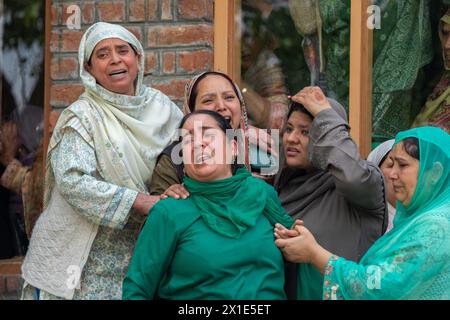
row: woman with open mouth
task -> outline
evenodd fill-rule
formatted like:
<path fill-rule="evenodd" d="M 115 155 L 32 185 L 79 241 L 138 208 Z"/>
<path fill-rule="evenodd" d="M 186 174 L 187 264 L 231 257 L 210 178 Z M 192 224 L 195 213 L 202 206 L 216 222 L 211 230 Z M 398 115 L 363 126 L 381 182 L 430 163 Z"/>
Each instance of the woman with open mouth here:
<path fill-rule="evenodd" d="M 226 74 L 220 72 L 210 71 L 199 74 L 195 77 L 186 85 L 185 98 L 183 109 L 184 114 L 188 114 L 196 110 L 209 110 L 216 111 L 226 119 L 232 129 L 240 129 L 241 138 L 239 142 L 239 162 L 246 165 L 249 170 L 251 169 L 249 150 L 250 145 L 254 146 L 258 145 L 261 150 L 276 153 L 275 147 L 272 151 L 272 139 L 265 131 L 248 125 L 246 106 L 243 97 L 239 88 Z M 176 198 L 184 198 L 189 196 L 189 192 L 182 185 L 184 177 L 183 166 L 181 159 L 178 154 L 179 148 L 179 141 L 173 143 L 165 149 L 159 158 L 149 188 L 152 195 L 161 195 L 163 199 L 169 196 Z M 175 158 L 179 158 L 176 164 Z"/>
<path fill-rule="evenodd" d="M 151 178 L 157 157 L 172 140 L 182 115 L 178 107 L 164 94 L 143 84 L 144 68 L 144 51 L 142 45 L 132 33 L 118 25 L 100 22 L 87 29 L 80 42 L 79 53 L 80 77 L 86 91 L 71 105 L 61 113 L 48 147 L 44 210 L 36 223 L 22 268 L 25 284 L 23 292 L 23 299 L 120 299 L 122 283 L 140 226 L 157 198 L 149 195 L 146 183 Z"/>
<path fill-rule="evenodd" d="M 191 195 L 185 199 L 168 198 L 160 201 L 151 209 L 146 223 L 138 239 L 123 287 L 123 299 L 203 300 L 208 299 L 259 299 L 270 300 L 286 298 L 284 290 L 284 271 L 282 255 L 274 244 L 273 227 L 277 222 L 290 229 L 293 221 L 283 209 L 273 187 L 251 175 L 243 165 L 236 164 L 237 141 L 225 133 L 232 127 L 226 119 L 216 112 L 209 110 L 199 110 L 185 116 L 180 126 L 182 130 L 182 151 L 185 173 L 184 185 Z M 201 130 L 196 130 L 196 123 L 201 123 Z"/>

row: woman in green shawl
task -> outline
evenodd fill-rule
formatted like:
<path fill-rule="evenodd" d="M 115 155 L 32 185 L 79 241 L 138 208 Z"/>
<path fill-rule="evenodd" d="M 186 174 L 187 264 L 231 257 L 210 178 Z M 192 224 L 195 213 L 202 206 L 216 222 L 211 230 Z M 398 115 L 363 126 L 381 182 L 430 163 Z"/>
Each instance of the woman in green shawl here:
<path fill-rule="evenodd" d="M 323 292 L 323 299 L 450 299 L 450 219 L 450 135 L 440 128 L 432 127 L 422 127 L 398 133 L 391 157 L 395 164 L 389 178 L 393 181 L 397 202 L 397 211 L 394 221 L 394 228 L 374 243 L 358 264 L 334 255 L 318 245 L 311 233 L 300 222 L 295 228 L 297 235 L 289 239 L 285 236 L 293 236 L 292 231 L 277 231 L 276 243 L 289 261 L 311 263 L 324 275 Z"/>
<path fill-rule="evenodd" d="M 284 211 L 273 188 L 264 182 L 252 176 L 245 167 L 236 165 L 237 143 L 228 133 L 234 134 L 228 121 L 215 111 L 201 110 L 186 115 L 181 123 L 182 150 L 185 173 L 184 184 L 191 195 L 186 199 L 168 198 L 159 202 L 150 210 L 148 219 L 138 239 L 127 274 L 123 283 L 123 299 L 130 299 L 246 299 L 285 299 L 284 287 L 283 257 L 274 244 L 273 225 L 280 223 L 289 228 L 293 221 Z"/>

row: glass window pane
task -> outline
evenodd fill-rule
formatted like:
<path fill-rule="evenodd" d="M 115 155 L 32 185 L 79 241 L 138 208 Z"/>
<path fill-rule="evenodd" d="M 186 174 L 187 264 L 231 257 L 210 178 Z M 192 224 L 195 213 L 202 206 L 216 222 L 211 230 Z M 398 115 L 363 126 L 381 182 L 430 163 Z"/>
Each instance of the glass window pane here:
<path fill-rule="evenodd" d="M 350 42 L 350 17 L 351 1 L 313 0 L 279 0 L 275 1 L 255 0 L 242 0 L 242 64 L 241 77 L 245 88 L 250 88 L 247 101 L 250 116 L 254 117 L 254 124 L 261 126 L 272 126 L 277 122 L 270 121 L 270 106 L 282 101 L 282 94 L 294 94 L 304 87 L 310 85 L 320 85 L 328 96 L 340 101 L 348 110 L 349 92 Z M 373 51 L 372 140 L 375 144 L 386 139 L 394 137 L 397 132 L 411 127 L 416 117 L 424 107 L 437 82 L 445 75 L 442 58 L 442 48 L 438 37 L 439 20 L 447 9 L 445 1 L 429 1 L 425 0 L 407 1 L 374 0 L 374 7 L 368 8 L 368 26 L 375 27 L 373 37 Z M 449 126 L 448 107 L 440 106 L 433 116 L 422 122 Z"/>
<path fill-rule="evenodd" d="M 1 177 L 10 164 L 10 157 L 4 157 L 5 154 L 10 154 L 24 166 L 31 167 L 34 163 L 43 136 L 44 84 L 44 14 L 45 0 L 0 0 L 0 42 L 1 102 L 0 107 L 1 115 L 0 124 L 2 129 L 0 174 Z M 0 223 L 0 260 L 24 255 L 28 245 L 25 222 L 24 207 L 21 196 L 17 193 L 20 187 L 14 183 L 0 186 L 0 206 L 1 210 Z M 14 123 L 17 129 L 17 134 L 11 128 L 10 123 Z"/>

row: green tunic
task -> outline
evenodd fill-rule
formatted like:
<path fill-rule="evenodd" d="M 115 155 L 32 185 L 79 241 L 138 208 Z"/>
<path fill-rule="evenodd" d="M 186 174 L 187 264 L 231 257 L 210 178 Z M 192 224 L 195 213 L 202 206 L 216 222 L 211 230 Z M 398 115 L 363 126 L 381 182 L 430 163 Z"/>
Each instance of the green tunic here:
<path fill-rule="evenodd" d="M 184 299 L 188 300 L 219 299 L 285 299 L 284 286 L 284 271 L 282 255 L 274 244 L 273 227 L 262 213 L 255 226 L 250 228 L 238 239 L 223 236 L 209 228 L 204 222 L 191 198 L 181 201 L 170 198 L 161 201 L 153 207 L 136 245 L 128 272 L 123 283 L 123 299 Z"/>

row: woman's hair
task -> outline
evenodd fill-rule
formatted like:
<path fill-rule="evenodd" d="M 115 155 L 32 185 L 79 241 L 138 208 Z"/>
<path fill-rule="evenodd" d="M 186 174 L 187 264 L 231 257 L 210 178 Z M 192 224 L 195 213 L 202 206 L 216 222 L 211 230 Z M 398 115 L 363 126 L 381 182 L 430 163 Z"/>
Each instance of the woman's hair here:
<path fill-rule="evenodd" d="M 418 160 L 420 160 L 419 142 L 417 138 L 413 137 L 409 137 L 402 140 L 403 144 L 403 147 L 407 154 L 414 158 Z"/>
<path fill-rule="evenodd" d="M 230 124 L 223 116 L 216 112 L 211 110 L 197 110 L 184 116 L 182 120 L 181 121 L 179 128 L 181 129 L 189 118 L 195 115 L 202 114 L 208 115 L 209 116 L 213 118 L 216 122 L 219 128 L 224 132 L 229 140 L 230 136 L 226 134 L 228 129 L 229 130 L 233 130 L 230 125 Z M 243 165 L 237 164 L 237 160 L 235 159 L 233 163 L 231 165 L 233 176 L 237 170 L 238 169 L 242 167 L 243 167 Z M 233 140 L 235 140 L 235 138 L 233 135 Z"/>
<path fill-rule="evenodd" d="M 217 75 L 222 77 L 229 81 L 237 97 L 239 97 L 240 96 L 232 80 L 229 76 L 225 74 L 220 72 L 210 71 L 211 72 L 206 72 L 197 78 L 191 89 L 190 96 L 189 95 L 188 107 L 192 113 L 195 109 L 195 103 L 198 93 L 198 84 L 205 78 L 210 75 Z"/>
<path fill-rule="evenodd" d="M 390 152 L 389 150 L 382 158 L 379 163 L 378 166 L 379 167 L 381 168 L 382 165 L 386 160 L 387 159 Z"/>
<path fill-rule="evenodd" d="M 287 119 L 289 119 L 293 112 L 300 112 L 306 114 L 312 121 L 314 118 L 313 116 L 302 104 L 292 101 L 289 107 L 287 115 Z"/>

